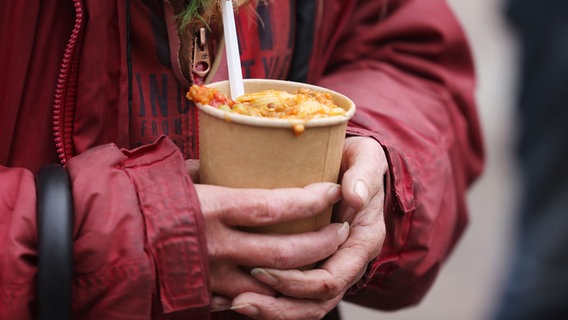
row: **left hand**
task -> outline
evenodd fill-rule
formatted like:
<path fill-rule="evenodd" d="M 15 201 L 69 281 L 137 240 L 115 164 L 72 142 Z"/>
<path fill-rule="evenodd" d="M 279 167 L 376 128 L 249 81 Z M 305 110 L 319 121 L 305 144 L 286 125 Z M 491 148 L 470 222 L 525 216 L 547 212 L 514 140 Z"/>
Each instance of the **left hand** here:
<path fill-rule="evenodd" d="M 249 292 L 238 295 L 233 301 L 233 311 L 243 314 L 255 319 L 278 319 L 283 317 L 287 319 L 321 319 L 339 303 L 347 290 L 363 277 L 369 263 L 379 255 L 385 236 L 385 226 L 383 212 L 385 192 L 384 187 L 384 177 L 389 166 L 382 148 L 374 139 L 363 137 L 351 137 L 346 139 L 342 162 L 342 187 L 343 199 L 336 219 L 340 222 L 347 221 L 350 225 L 350 235 L 340 248 L 317 269 L 307 270 L 290 269 L 286 270 L 263 268 L 256 268 L 251 271 L 252 276 L 281 293 L 281 297 L 276 297 Z"/>

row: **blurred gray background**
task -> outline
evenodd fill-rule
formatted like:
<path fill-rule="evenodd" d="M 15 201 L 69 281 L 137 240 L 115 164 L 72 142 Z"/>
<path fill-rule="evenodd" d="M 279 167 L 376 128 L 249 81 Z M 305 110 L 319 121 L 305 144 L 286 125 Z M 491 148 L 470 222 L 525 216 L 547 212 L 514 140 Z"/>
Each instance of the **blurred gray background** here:
<path fill-rule="evenodd" d="M 502 285 L 505 268 L 510 254 L 511 234 L 514 221 L 517 192 L 515 165 L 512 158 L 515 135 L 514 99 L 516 86 L 517 66 L 516 41 L 502 17 L 502 0 L 448 0 L 463 25 L 473 48 L 478 76 L 477 99 L 486 144 L 487 162 L 484 174 L 471 190 L 468 197 L 470 212 L 470 221 L 468 229 L 442 271 L 432 289 L 421 303 L 414 307 L 389 313 L 377 311 L 342 302 L 341 307 L 343 318 L 349 320 L 368 320 L 372 319 L 397 320 L 489 320 L 494 309 L 499 291 Z"/>

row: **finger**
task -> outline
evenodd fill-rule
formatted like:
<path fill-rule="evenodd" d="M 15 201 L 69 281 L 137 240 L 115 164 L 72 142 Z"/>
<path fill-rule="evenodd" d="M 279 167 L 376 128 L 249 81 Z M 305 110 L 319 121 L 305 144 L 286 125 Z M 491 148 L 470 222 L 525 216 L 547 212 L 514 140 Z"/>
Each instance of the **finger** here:
<path fill-rule="evenodd" d="M 373 195 L 383 189 L 383 177 L 387 170 L 388 166 L 384 152 L 381 146 L 374 139 L 363 137 L 354 137 L 347 139 L 342 160 L 342 168 L 344 172 L 341 180 L 344 202 L 356 209 L 362 209 Z"/>
<path fill-rule="evenodd" d="M 367 269 L 368 264 L 380 251 L 385 235 L 385 228 L 381 218 L 375 218 L 373 225 L 365 222 L 365 226 L 361 226 L 358 220 L 354 221 L 355 227 L 351 228 L 350 235 L 344 244 L 328 259 L 318 269 L 306 270 L 283 270 L 264 268 L 258 268 L 251 270 L 251 275 L 284 295 L 299 298 L 322 299 L 330 299 L 345 291 L 359 280 Z M 373 207 L 383 203 L 379 200 L 372 200 L 368 209 L 359 213 L 358 219 L 363 215 L 372 215 L 376 211 Z"/>
<path fill-rule="evenodd" d="M 220 212 L 222 215 L 221 219 L 228 225 L 237 226 L 258 226 L 267 225 L 310 217 L 317 215 L 341 199 L 341 190 L 337 184 L 329 183 L 315 183 L 302 188 L 272 189 L 247 189 L 229 188 L 201 185 L 197 190 L 202 210 Z M 208 201 L 208 197 L 215 193 L 218 197 L 219 193 L 223 193 L 224 201 Z"/>
<path fill-rule="evenodd" d="M 335 257 L 339 252 L 333 257 L 336 261 L 340 259 L 346 263 L 340 268 L 336 268 L 333 273 L 326 269 L 320 268 L 308 270 L 289 269 L 287 270 L 264 268 L 256 268 L 251 270 L 250 274 L 259 281 L 268 285 L 283 295 L 291 297 L 304 299 L 327 300 L 331 299 L 343 293 L 361 278 L 368 262 L 361 257 L 366 256 L 349 251 L 351 259 L 344 259 L 345 254 L 340 254 L 341 257 Z"/>
<path fill-rule="evenodd" d="M 285 268 L 296 268 L 312 264 L 320 261 L 328 257 L 336 251 L 340 245 L 344 243 L 349 234 L 349 225 L 346 223 L 341 224 L 335 223 L 326 226 L 317 231 L 291 235 L 275 234 L 258 234 L 243 232 L 233 232 L 238 235 L 225 240 L 229 241 L 224 245 L 219 247 L 220 252 L 212 253 L 222 259 L 228 259 L 240 265 L 255 267 Z"/>
<path fill-rule="evenodd" d="M 336 296 L 345 289 L 345 285 L 339 284 L 339 281 L 329 281 L 334 277 L 327 270 L 321 269 L 304 270 L 294 269 L 282 270 L 278 269 L 256 268 L 251 270 L 250 274 L 259 281 L 265 283 L 283 295 L 296 298 L 307 299 L 327 300 Z"/>
<path fill-rule="evenodd" d="M 324 301 L 320 300 L 298 299 L 283 296 L 278 298 L 252 293 L 245 293 L 235 298 L 231 310 L 239 313 L 254 319 L 277 319 L 300 320 L 317 320 L 321 319 L 338 304 L 342 297 L 341 295 L 332 300 Z"/>
<path fill-rule="evenodd" d="M 380 194 L 371 199 L 367 207 L 358 213 L 352 224 L 349 237 L 336 253 L 328 259 L 322 264 L 321 268 L 329 271 L 330 274 L 339 279 L 346 279 L 345 281 L 351 285 L 361 277 L 369 262 L 378 256 L 382 248 L 386 234 L 386 229 L 383 215 L 384 195 Z"/>
<path fill-rule="evenodd" d="M 211 289 L 215 294 L 227 297 L 234 297 L 244 292 L 255 292 L 267 295 L 274 295 L 276 292 L 264 284 L 256 280 L 248 274 L 237 267 L 238 266 L 219 263 L 212 263 L 210 268 L 211 278 L 210 276 Z"/>
<path fill-rule="evenodd" d="M 334 221 L 344 221 L 349 222 L 352 227 L 357 227 L 374 225 L 378 222 L 384 222 L 384 206 L 385 192 L 383 186 L 380 186 L 378 192 L 371 196 L 364 208 L 360 209 L 355 208 L 345 201 L 339 203 L 335 212 L 334 213 Z"/>
<path fill-rule="evenodd" d="M 290 269 L 286 270 L 265 268 L 256 268 L 251 270 L 250 274 L 259 281 L 268 285 L 283 295 L 296 298 L 320 300 L 329 300 L 343 293 L 362 277 L 364 268 L 367 264 L 361 257 L 364 255 L 358 255 L 358 257 L 348 260 L 341 270 L 337 270 L 333 273 L 326 269 L 316 269 L 306 270 Z"/>

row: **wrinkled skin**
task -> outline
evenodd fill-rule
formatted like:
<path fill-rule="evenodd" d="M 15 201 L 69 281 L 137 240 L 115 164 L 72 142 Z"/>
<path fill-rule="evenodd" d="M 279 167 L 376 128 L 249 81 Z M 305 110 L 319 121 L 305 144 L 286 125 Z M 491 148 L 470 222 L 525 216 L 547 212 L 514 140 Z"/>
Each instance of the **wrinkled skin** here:
<path fill-rule="evenodd" d="M 206 226 L 206 233 L 211 270 L 211 281 L 213 294 L 212 310 L 230 309 L 255 319 L 320 319 L 340 302 L 346 291 L 362 277 L 369 263 L 379 254 L 385 235 L 385 227 L 383 215 L 384 197 L 384 176 L 388 168 L 384 152 L 375 140 L 363 137 L 351 137 L 346 139 L 341 168 L 341 186 L 328 183 L 316 183 L 303 188 L 278 189 L 272 190 L 234 189 L 204 185 L 196 185 Z M 336 222 L 315 232 L 293 235 L 268 235 L 249 233 L 239 230 L 237 226 L 255 226 L 275 223 L 314 215 L 332 204 L 336 204 Z M 188 168 L 195 182 L 197 177 L 198 163 L 188 161 Z M 326 259 L 323 263 L 314 269 L 304 270 L 297 268 Z"/>

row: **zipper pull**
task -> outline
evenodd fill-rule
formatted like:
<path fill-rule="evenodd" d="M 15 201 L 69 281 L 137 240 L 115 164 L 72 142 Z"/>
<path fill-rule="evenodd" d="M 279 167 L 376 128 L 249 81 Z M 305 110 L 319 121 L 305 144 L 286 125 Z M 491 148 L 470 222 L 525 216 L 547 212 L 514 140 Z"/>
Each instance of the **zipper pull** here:
<path fill-rule="evenodd" d="M 206 29 L 202 26 L 194 37 L 193 40 L 192 72 L 194 76 L 194 83 L 203 83 L 205 78 L 208 74 L 210 70 L 211 66 L 211 57 L 209 53 L 209 47 L 207 42 L 207 38 Z"/>

